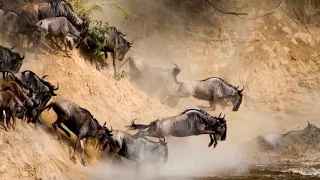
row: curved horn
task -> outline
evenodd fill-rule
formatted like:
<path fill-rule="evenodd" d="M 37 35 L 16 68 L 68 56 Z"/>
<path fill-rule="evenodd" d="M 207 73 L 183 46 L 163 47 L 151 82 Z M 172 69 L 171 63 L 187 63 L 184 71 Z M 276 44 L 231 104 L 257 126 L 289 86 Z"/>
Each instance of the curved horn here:
<path fill-rule="evenodd" d="M 45 75 L 41 78 L 44 79 L 50 75 Z"/>
<path fill-rule="evenodd" d="M 110 124 L 110 129 L 109 133 L 111 133 L 113 130 L 112 126 Z"/>
<path fill-rule="evenodd" d="M 225 113 L 223 117 L 222 119 L 226 118 L 225 117 Z"/>
<path fill-rule="evenodd" d="M 165 143 L 165 138 L 164 137 L 160 137 L 159 140 L 160 143 Z"/>
<path fill-rule="evenodd" d="M 236 90 L 238 90 L 239 86 L 238 87 L 237 85 Z"/>
<path fill-rule="evenodd" d="M 240 93 L 242 93 L 244 89 L 244 85 L 243 88 L 240 90 L 237 91 Z"/>
<path fill-rule="evenodd" d="M 58 90 L 59 88 L 59 83 L 58 82 L 56 87 L 57 88 L 53 87 L 53 90 Z"/>
<path fill-rule="evenodd" d="M 129 41 L 129 45 L 132 46 L 134 44 L 134 40 L 133 38 L 131 44 Z"/>
<path fill-rule="evenodd" d="M 182 69 L 177 65 L 178 64 L 173 63 L 174 66 L 180 70 Z"/>
<path fill-rule="evenodd" d="M 103 125 L 104 128 L 106 125 L 106 121 Z"/>
<path fill-rule="evenodd" d="M 20 59 L 24 59 L 25 57 L 25 55 L 24 52 L 22 56 L 20 56 Z"/>
<path fill-rule="evenodd" d="M 12 50 L 17 46 L 15 45 L 10 49 Z"/>
<path fill-rule="evenodd" d="M 312 124 L 308 121 L 307 120 L 308 126 Z"/>
<path fill-rule="evenodd" d="M 222 113 L 220 112 L 219 116 L 217 117 L 220 118 Z"/>

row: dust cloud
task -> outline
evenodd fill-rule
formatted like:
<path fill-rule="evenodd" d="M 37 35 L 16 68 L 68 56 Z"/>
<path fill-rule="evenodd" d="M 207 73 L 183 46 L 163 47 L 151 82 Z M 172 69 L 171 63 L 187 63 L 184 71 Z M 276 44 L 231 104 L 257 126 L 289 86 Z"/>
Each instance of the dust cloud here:
<path fill-rule="evenodd" d="M 287 11 L 290 4 L 283 5 L 279 10 L 268 16 L 260 18 L 248 18 L 226 15 L 216 11 L 206 3 L 198 1 L 170 1 L 166 0 L 158 1 L 149 0 L 145 1 L 136 0 L 132 1 L 120 0 L 115 2 L 132 15 L 132 19 L 125 20 L 122 13 L 118 10 L 110 7 L 106 8 L 103 14 L 95 13 L 94 18 L 106 21 L 117 27 L 127 35 L 128 39 L 135 39 L 133 48 L 127 55 L 138 55 L 152 65 L 172 67 L 172 63 L 176 63 L 183 69 L 178 77 L 180 81 L 187 81 L 204 79 L 211 76 L 217 76 L 236 86 L 245 86 L 245 95 L 244 100 L 238 112 L 233 112 L 229 109 L 218 109 L 210 114 L 217 115 L 221 112 L 226 114 L 228 125 L 228 136 L 226 142 L 219 142 L 216 149 L 206 147 L 210 137 L 203 136 L 180 139 L 169 138 L 169 162 L 160 169 L 164 176 L 197 176 L 210 175 L 228 169 L 235 169 L 241 171 L 247 170 L 244 162 L 247 156 L 253 148 L 248 147 L 249 142 L 259 135 L 266 133 L 278 133 L 304 128 L 307 120 L 315 124 L 319 123 L 317 110 L 319 97 L 318 86 L 319 79 L 315 77 L 318 73 L 318 69 L 314 69 L 305 61 L 308 57 L 304 49 L 311 46 L 313 54 L 317 48 L 311 44 L 319 43 L 319 39 L 309 43 L 292 46 L 292 37 L 308 42 L 297 33 L 306 33 L 312 37 L 319 38 L 315 31 L 309 33 L 292 18 L 288 17 L 282 10 Z M 274 10 L 281 1 L 268 1 L 256 3 L 252 1 L 240 1 L 243 3 L 232 1 L 218 2 L 217 4 L 231 11 L 247 12 L 250 17 L 255 17 Z M 208 102 L 202 102 L 191 98 L 182 99 L 172 112 L 177 113 L 187 108 L 194 108 L 198 105 L 208 106 Z M 291 64 L 290 59 L 298 57 L 298 61 Z M 286 36 L 286 27 L 291 30 L 289 36 Z M 296 68 L 297 64 L 303 64 L 303 68 Z M 308 75 L 301 73 L 306 70 L 311 73 Z M 306 87 L 301 84 L 308 81 Z M 311 88 L 307 87 L 315 85 Z"/>
<path fill-rule="evenodd" d="M 319 75 L 319 30 L 313 27 L 305 27 L 284 12 L 290 6 L 286 4 L 274 13 L 267 16 L 255 19 L 226 15 L 216 11 L 205 2 L 186 0 L 117 0 L 115 1 L 105 1 L 104 13 L 94 13 L 93 18 L 106 21 L 118 28 L 126 35 L 127 40 L 134 39 L 134 47 L 129 52 L 126 57 L 134 55 L 140 56 L 151 65 L 158 66 L 172 67 L 172 62 L 177 64 L 183 69 L 178 77 L 180 81 L 187 81 L 204 79 L 211 76 L 217 76 L 236 86 L 244 86 L 244 100 L 238 112 L 232 112 L 230 108 L 223 109 L 219 108 L 211 115 L 217 115 L 221 112 L 226 115 L 228 126 L 228 133 L 226 142 L 219 142 L 216 148 L 208 148 L 209 136 L 198 136 L 187 138 L 168 138 L 169 158 L 168 163 L 161 166 L 159 172 L 150 165 L 145 165 L 139 173 L 132 162 L 121 166 L 111 165 L 106 161 L 88 168 L 88 178 L 93 179 L 123 179 L 167 177 L 176 177 L 213 176 L 223 172 L 231 170 L 241 173 L 249 171 L 250 167 L 246 164 L 247 158 L 256 152 L 254 147 L 250 147 L 250 142 L 260 134 L 269 133 L 280 133 L 305 127 L 307 120 L 319 126 L 320 122 L 318 115 L 320 95 L 318 90 L 320 82 Z M 70 99 L 82 106 L 88 108 L 100 122 L 106 121 L 115 128 L 124 130 L 124 126 L 136 117 L 140 123 L 147 123 L 158 118 L 173 116 L 187 108 L 194 108 L 198 105 L 208 106 L 208 102 L 203 102 L 192 98 L 182 99 L 176 108 L 171 109 L 160 104 L 158 99 L 154 97 L 149 97 L 143 92 L 138 91 L 125 79 L 116 81 L 104 72 L 100 73 L 83 60 L 77 53 L 73 52 L 71 59 L 60 54 L 49 58 L 42 56 L 35 66 L 33 61 L 23 65 L 24 70 L 28 68 L 41 75 L 50 74 L 48 80 L 62 84 L 58 94 L 63 98 Z M 276 7 L 270 0 L 258 4 L 252 1 L 219 1 L 218 5 L 231 11 L 247 12 L 250 17 L 268 12 Z M 111 4 L 119 5 L 133 17 L 129 20 L 124 19 L 123 12 Z M 44 113 L 43 118 L 47 120 L 56 118 L 51 114 Z M 75 169 L 79 166 L 68 165 Z M 128 72 L 128 67 L 123 68 Z M 98 3 L 102 1 L 91 1 Z M 63 153 L 67 154 L 65 148 Z M 68 161 L 68 157 L 63 160 Z"/>

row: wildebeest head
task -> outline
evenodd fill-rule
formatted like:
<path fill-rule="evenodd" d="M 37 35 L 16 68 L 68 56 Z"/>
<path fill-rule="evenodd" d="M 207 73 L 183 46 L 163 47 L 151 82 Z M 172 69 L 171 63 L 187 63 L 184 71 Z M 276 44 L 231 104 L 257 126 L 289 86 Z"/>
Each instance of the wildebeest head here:
<path fill-rule="evenodd" d="M 217 123 L 212 127 L 212 130 L 214 130 L 220 139 L 221 141 L 225 141 L 226 140 L 227 132 L 227 124 L 225 118 L 225 114 L 222 118 L 221 116 L 221 112 L 218 117 L 214 117 L 217 119 Z"/>
<path fill-rule="evenodd" d="M 238 111 L 239 108 L 242 102 L 243 95 L 242 93 L 244 89 L 244 86 L 243 88 L 239 90 L 237 86 L 236 89 L 235 87 L 236 92 L 233 97 L 232 101 L 234 106 L 233 109 L 233 111 Z"/>
<path fill-rule="evenodd" d="M 101 130 L 102 130 L 104 134 L 101 138 L 100 142 L 102 146 L 102 150 L 105 151 L 106 147 L 107 147 L 108 143 L 109 140 L 112 135 L 112 126 L 111 129 L 110 129 L 106 127 L 106 123 L 105 121 L 104 125 L 103 125 Z"/>
<path fill-rule="evenodd" d="M 13 51 L 14 47 L 11 48 L 11 49 L 1 46 L 0 47 L 0 60 L 1 58 L 0 67 L 1 71 L 10 71 L 15 73 L 19 71 L 25 57 L 22 55 L 18 53 Z"/>
<path fill-rule="evenodd" d="M 116 48 L 115 49 L 115 58 L 119 60 L 123 60 L 125 55 L 129 50 L 132 47 L 133 43 L 133 42 L 131 43 L 125 39 L 123 34 L 118 32 L 117 31 L 118 35 L 117 33 L 118 39 L 118 44 Z"/>
<path fill-rule="evenodd" d="M 54 91 L 58 90 L 59 89 L 59 85 L 58 82 L 56 87 L 49 82 L 37 76 L 34 72 L 27 70 L 28 71 L 24 71 L 21 73 L 23 77 L 22 80 L 24 85 L 25 83 L 25 86 L 28 86 L 28 89 L 32 89 L 35 92 L 50 92 L 50 95 L 54 96 L 58 96 L 57 95 Z"/>

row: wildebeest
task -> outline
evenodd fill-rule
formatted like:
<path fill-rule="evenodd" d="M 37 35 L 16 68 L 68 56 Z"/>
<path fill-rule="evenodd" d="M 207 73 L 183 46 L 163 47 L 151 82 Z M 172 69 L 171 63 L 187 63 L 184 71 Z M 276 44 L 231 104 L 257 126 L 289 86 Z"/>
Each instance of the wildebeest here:
<path fill-rule="evenodd" d="M 39 21 L 43 19 L 47 19 L 47 18 L 63 16 L 67 18 L 73 25 L 80 29 L 83 24 L 84 24 L 84 20 L 77 16 L 72 7 L 70 4 L 63 0 L 50 0 L 49 2 L 37 3 L 31 3 L 24 6 L 21 10 L 21 16 L 26 18 L 25 19 L 26 23 L 34 25 Z"/>
<path fill-rule="evenodd" d="M 13 128 L 15 131 L 16 127 L 16 117 L 22 119 L 24 112 L 24 108 L 22 102 L 17 98 L 15 96 L 11 91 L 7 90 L 8 91 L 0 91 L 0 109 L 1 115 L 4 110 L 6 112 L 6 116 L 4 119 L 4 127 L 6 131 L 8 131 L 7 124 L 8 121 L 9 123 L 11 116 L 13 120 Z"/>
<path fill-rule="evenodd" d="M 144 138 L 140 137 L 137 138 L 130 134 L 126 132 L 122 131 L 113 131 L 113 135 L 110 139 L 108 143 L 110 147 L 109 156 L 112 161 L 115 155 L 118 155 L 125 158 L 130 160 L 136 162 L 138 167 L 143 163 L 147 162 L 151 162 L 156 164 L 163 163 L 167 162 L 168 158 L 168 150 L 167 143 L 164 141 L 157 142 L 153 142 Z"/>
<path fill-rule="evenodd" d="M 153 96 L 158 96 L 160 100 L 163 100 L 167 94 L 173 93 L 174 91 L 179 85 L 176 81 L 175 77 L 182 71 L 175 65 L 173 68 L 171 67 L 154 66 L 146 61 L 143 60 L 143 58 L 136 56 L 129 56 L 126 60 L 120 67 L 121 68 L 128 60 L 129 62 L 130 71 L 127 74 L 130 76 L 129 81 L 134 85 L 141 90 L 145 92 L 150 96 L 155 97 Z M 178 102 L 180 98 L 171 98 L 168 104 L 171 106 L 175 106 Z"/>
<path fill-rule="evenodd" d="M 88 33 L 87 37 L 84 39 L 84 43 L 86 47 L 90 50 L 90 55 L 92 63 L 94 61 L 98 70 L 100 69 L 98 63 L 95 59 L 96 53 L 102 51 L 100 52 L 104 52 L 106 60 L 108 58 L 108 54 L 106 53 L 110 52 L 113 60 L 114 76 L 118 75 L 117 74 L 117 70 L 116 59 L 121 61 L 123 60 L 125 55 L 129 50 L 131 47 L 133 43 L 128 42 L 124 37 L 124 35 L 114 27 L 109 27 L 106 33 L 102 31 L 101 37 L 96 38 L 97 34 L 95 33 Z M 105 64 L 103 61 L 101 67 L 103 68 Z M 96 44 L 99 43 L 100 45 Z"/>
<path fill-rule="evenodd" d="M 37 43 L 40 44 L 48 34 L 52 37 L 57 37 L 61 39 L 65 46 L 66 53 L 68 49 L 66 40 L 70 43 L 69 48 L 72 49 L 72 46 L 77 45 L 85 35 L 87 33 L 83 31 L 81 33 L 70 23 L 66 17 L 52 17 L 54 18 L 43 19 L 45 20 L 40 20 L 36 25 L 38 29 L 41 33 L 41 37 Z"/>
<path fill-rule="evenodd" d="M 56 87 L 49 82 L 38 76 L 33 72 L 28 70 L 15 74 L 8 72 L 2 72 L 3 78 L 4 80 L 9 81 L 13 81 L 17 82 L 20 86 L 27 90 L 28 97 L 29 97 L 34 101 L 39 101 L 34 103 L 39 105 L 38 106 L 33 108 L 34 109 L 30 109 L 30 111 L 36 111 L 35 116 L 32 120 L 32 121 L 35 125 L 38 120 L 39 120 L 40 114 L 41 109 L 45 107 L 52 96 L 58 95 L 54 92 L 59 89 L 59 83 Z M 26 113 L 30 114 L 34 114 L 35 113 L 28 112 L 29 110 Z M 33 95 L 34 98 L 32 98 Z"/>
<path fill-rule="evenodd" d="M 307 127 L 302 130 L 292 131 L 290 131 L 284 134 L 267 134 L 261 135 L 256 138 L 255 138 L 253 142 L 258 144 L 259 147 L 265 150 L 274 150 L 280 148 L 285 148 L 289 146 L 294 144 L 298 145 L 303 148 L 308 149 L 310 149 L 318 146 L 320 142 L 320 129 L 316 126 L 315 125 L 308 122 L 308 123 Z"/>
<path fill-rule="evenodd" d="M 217 117 L 210 116 L 209 114 L 204 111 L 200 109 L 189 109 L 176 116 L 156 120 L 147 125 L 139 124 L 135 124 L 133 120 L 132 124 L 128 127 L 132 130 L 141 130 L 134 135 L 137 137 L 146 136 L 155 137 L 159 138 L 169 136 L 169 135 L 177 137 L 185 137 L 189 136 L 205 134 L 209 134 L 210 138 L 209 148 L 214 143 L 214 147 L 216 147 L 219 140 L 223 141 L 226 140 L 227 128 L 227 124 L 225 119 L 220 117 L 221 114 Z"/>
<path fill-rule="evenodd" d="M 84 151 L 84 147 L 83 140 L 84 138 L 96 140 L 102 147 L 104 151 L 107 146 L 108 140 L 112 135 L 110 130 L 104 126 L 101 126 L 95 118 L 91 114 L 88 110 L 80 107 L 74 103 L 67 100 L 62 100 L 62 99 L 53 102 L 46 106 L 43 110 L 52 108 L 57 115 L 57 119 L 52 125 L 57 132 L 60 141 L 62 137 L 58 132 L 56 127 L 58 127 L 64 131 L 70 138 L 71 134 L 60 125 L 63 124 L 71 131 L 76 135 L 77 135 L 77 139 L 74 147 L 74 151 L 72 155 L 72 159 L 75 160 L 75 153 L 77 148 L 81 145 L 82 153 L 82 162 L 85 166 Z"/>
<path fill-rule="evenodd" d="M 10 49 L 2 46 L 0 46 L 0 71 L 9 71 L 15 73 L 19 72 L 20 69 L 22 65 L 24 59 L 24 55 L 20 55 L 19 53 L 13 51 L 13 48 Z"/>
<path fill-rule="evenodd" d="M 8 81 L 10 82 L 3 80 L 0 79 L 0 89 L 1 91 L 5 90 L 9 90 L 22 102 L 23 102 L 25 107 L 32 107 L 33 105 L 33 103 L 29 98 L 23 91 L 19 85 L 14 81 Z"/>
<path fill-rule="evenodd" d="M 3 37 L 2 40 L 5 41 L 6 41 L 6 37 L 13 37 L 18 34 L 19 28 L 19 24 L 20 22 L 19 15 L 14 12 L 10 11 L 5 11 L 0 9 L 0 35 L 1 33 Z"/>
<path fill-rule="evenodd" d="M 217 77 L 211 77 L 200 81 L 180 82 L 176 80 L 179 84 L 178 89 L 173 93 L 168 95 L 162 102 L 164 103 L 172 98 L 180 97 L 181 98 L 187 98 L 191 96 L 197 99 L 202 100 L 209 101 L 210 109 L 215 110 L 217 104 L 221 105 L 223 108 L 227 106 L 230 101 L 233 106 L 233 111 L 238 111 L 239 108 L 242 102 L 243 95 L 242 93 L 244 89 L 239 90 L 238 87 L 232 86 L 222 79 Z"/>

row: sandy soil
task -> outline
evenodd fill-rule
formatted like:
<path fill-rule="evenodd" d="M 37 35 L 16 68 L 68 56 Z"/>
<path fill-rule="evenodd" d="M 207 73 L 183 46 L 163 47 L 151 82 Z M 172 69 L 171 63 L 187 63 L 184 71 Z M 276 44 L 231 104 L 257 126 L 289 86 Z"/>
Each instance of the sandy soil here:
<path fill-rule="evenodd" d="M 183 175 L 208 174 L 217 169 L 226 168 L 238 168 L 242 170 L 247 167 L 241 167 L 245 154 L 238 145 L 253 139 L 257 135 L 267 132 L 282 132 L 305 126 L 307 120 L 319 125 L 318 113 L 320 96 L 319 89 L 320 80 L 319 35 L 319 28 L 315 26 L 304 26 L 289 16 L 282 9 L 266 17 L 251 20 L 220 15 L 220 22 L 224 23 L 219 35 L 215 29 L 208 30 L 204 36 L 209 37 L 227 39 L 249 39 L 250 43 L 225 41 L 221 42 L 210 41 L 188 34 L 181 46 L 172 54 L 175 58 L 167 58 L 169 53 L 162 53 L 168 48 L 172 48 L 175 44 L 162 47 L 154 46 L 154 42 L 164 45 L 157 38 L 163 38 L 158 33 L 156 38 L 148 35 L 150 46 L 146 57 L 156 57 L 164 59 L 162 63 L 179 62 L 183 69 L 179 80 L 190 80 L 203 79 L 209 76 L 220 76 L 232 84 L 245 86 L 244 100 L 238 112 L 232 112 L 228 109 L 211 113 L 216 114 L 221 111 L 227 114 L 228 126 L 228 140 L 224 143 L 219 143 L 218 148 L 214 150 L 206 148 L 209 137 L 198 137 L 186 138 L 179 141 L 175 139 L 169 142 L 172 161 L 165 168 L 168 174 Z M 174 115 L 185 108 L 191 108 L 198 104 L 208 105 L 206 102 L 200 102 L 191 98 L 182 100 L 176 109 L 170 109 L 163 106 L 156 100 L 147 96 L 132 85 L 125 79 L 118 81 L 112 77 L 110 72 L 99 72 L 82 58 L 77 51 L 73 51 L 70 57 L 66 57 L 64 53 L 50 54 L 42 54 L 38 60 L 34 60 L 33 55 L 29 53 L 22 69 L 29 69 L 41 76 L 48 74 L 47 79 L 54 84 L 58 82 L 60 87 L 57 98 L 66 98 L 86 108 L 102 123 L 106 122 L 115 129 L 121 129 L 133 119 L 138 118 L 139 122 L 149 122 L 158 118 Z M 104 171 L 107 166 L 101 165 L 96 152 L 88 146 L 89 168 L 83 168 L 79 161 L 75 164 L 70 160 L 71 146 L 73 142 L 65 138 L 64 143 L 60 144 L 50 125 L 56 118 L 53 112 L 43 112 L 42 118 L 48 125 L 36 129 L 31 125 L 20 123 L 17 132 L 6 132 L 0 129 L 0 179 L 87 179 L 91 177 L 92 169 L 101 168 L 97 171 Z M 108 21 L 125 28 L 116 18 L 110 15 Z M 130 30 L 141 32 L 140 26 Z M 139 54 L 140 51 L 132 51 L 128 54 Z M 134 23 L 147 20 L 138 18 Z M 125 32 L 130 32 L 128 27 Z"/>

